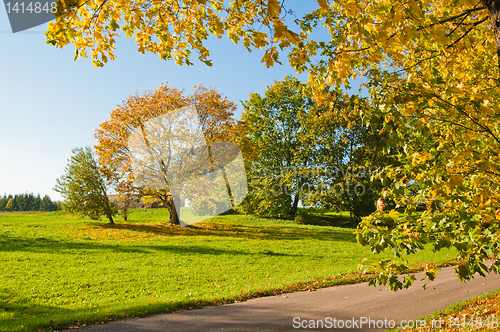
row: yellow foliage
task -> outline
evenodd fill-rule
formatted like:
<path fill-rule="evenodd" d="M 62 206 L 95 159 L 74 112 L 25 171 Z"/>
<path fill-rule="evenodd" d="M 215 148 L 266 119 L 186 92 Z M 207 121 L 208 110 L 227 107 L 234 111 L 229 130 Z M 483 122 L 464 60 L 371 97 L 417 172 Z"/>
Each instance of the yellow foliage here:
<path fill-rule="evenodd" d="M 194 87 L 193 95 L 185 96 L 182 91 L 163 83 L 158 89 L 147 92 L 143 95 L 132 95 L 119 106 L 111 112 L 109 120 L 102 123 L 96 131 L 95 136 L 98 142 L 95 148 L 100 164 L 104 166 L 108 179 L 117 183 L 118 190 L 122 193 L 137 193 L 142 196 L 160 197 L 167 198 L 169 194 L 169 188 L 158 190 L 146 190 L 135 187 L 128 147 L 128 138 L 132 130 L 148 120 L 165 113 L 189 105 L 195 105 L 199 113 L 203 124 L 205 137 L 208 142 L 219 141 L 229 142 L 234 140 L 234 130 L 236 125 L 233 118 L 233 113 L 237 106 L 212 88 L 207 88 L 200 84 Z"/>

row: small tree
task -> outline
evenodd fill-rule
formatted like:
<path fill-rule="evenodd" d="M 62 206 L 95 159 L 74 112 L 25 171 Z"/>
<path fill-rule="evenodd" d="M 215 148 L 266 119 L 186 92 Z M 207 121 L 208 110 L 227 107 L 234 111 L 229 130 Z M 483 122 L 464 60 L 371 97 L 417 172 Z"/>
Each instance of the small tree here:
<path fill-rule="evenodd" d="M 9 198 L 6 205 L 5 210 L 8 211 L 12 211 L 13 209 L 13 198 Z"/>
<path fill-rule="evenodd" d="M 40 205 L 40 211 L 56 211 L 57 209 L 57 205 L 56 203 L 51 201 L 50 197 L 47 195 L 45 195 L 42 199 Z"/>
<path fill-rule="evenodd" d="M 121 193 L 117 195 L 117 202 L 116 200 L 118 210 L 118 214 L 122 216 L 126 222 L 133 206 L 133 201 L 134 197 L 128 192 L 124 192 L 126 193 Z"/>
<path fill-rule="evenodd" d="M 58 180 L 54 190 L 60 193 L 64 199 L 62 206 L 63 210 L 68 212 L 77 214 L 82 217 L 87 216 L 94 220 L 98 220 L 104 213 L 111 223 L 114 223 L 113 216 L 116 212 L 114 205 L 110 202 L 106 192 L 106 184 L 104 179 L 101 175 L 100 167 L 94 157 L 90 147 L 84 148 L 76 148 L 72 150 L 73 154 L 65 170 L 65 174 Z"/>

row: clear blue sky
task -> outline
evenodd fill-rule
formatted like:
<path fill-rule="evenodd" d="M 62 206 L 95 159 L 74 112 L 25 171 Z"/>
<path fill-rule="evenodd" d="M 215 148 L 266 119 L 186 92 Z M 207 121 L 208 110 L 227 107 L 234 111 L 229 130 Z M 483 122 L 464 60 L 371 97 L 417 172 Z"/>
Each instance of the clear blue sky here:
<path fill-rule="evenodd" d="M 17 34 L 12 34 L 4 6 L 0 10 L 0 193 L 12 194 L 29 192 L 47 194 L 53 199 L 60 199 L 59 194 L 52 190 L 58 177 L 62 175 L 73 147 L 95 145 L 94 132 L 99 124 L 109 119 L 109 113 L 131 94 L 157 88 L 164 82 L 190 93 L 193 86 L 201 82 L 206 86 L 212 86 L 231 100 L 238 103 L 247 99 L 250 93 L 263 93 L 268 85 L 294 72 L 288 65 L 276 66 L 268 69 L 260 61 L 262 52 L 248 53 L 241 44 L 235 45 L 226 38 L 210 40 L 209 47 L 213 54 L 213 66 L 209 67 L 195 60 L 195 66 L 177 66 L 174 62 L 162 60 L 151 54 L 143 55 L 137 52 L 133 39 L 120 38 L 116 53 L 117 59 L 108 63 L 104 68 L 95 68 L 89 60 L 84 59 L 73 61 L 74 48 L 70 45 L 61 50 L 45 44 L 46 24 Z M 296 76 L 304 80 L 305 76 Z"/>

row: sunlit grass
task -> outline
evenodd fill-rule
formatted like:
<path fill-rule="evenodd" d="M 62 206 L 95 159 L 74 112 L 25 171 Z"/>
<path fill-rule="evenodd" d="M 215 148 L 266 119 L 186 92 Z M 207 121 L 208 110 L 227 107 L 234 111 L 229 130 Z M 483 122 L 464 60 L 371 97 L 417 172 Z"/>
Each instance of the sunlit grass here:
<path fill-rule="evenodd" d="M 370 254 L 368 248 L 361 247 L 356 243 L 353 229 L 328 226 L 299 225 L 291 221 L 236 215 L 219 216 L 189 227 L 175 227 L 168 224 L 168 213 L 165 209 L 135 210 L 126 223 L 119 216 L 116 224 L 77 218 L 59 212 L 34 214 L 0 214 L 0 330 L 14 331 L 57 328 L 70 325 L 97 322 L 174 310 L 185 307 L 225 303 L 260 295 L 362 280 L 369 278 L 358 273 L 358 264 L 366 257 L 365 267 L 383 257 Z M 439 262 L 451 258 L 450 252 L 432 253 L 429 249 L 409 260 L 415 265 L 422 261 Z M 351 275 L 342 280 L 339 275 Z"/>

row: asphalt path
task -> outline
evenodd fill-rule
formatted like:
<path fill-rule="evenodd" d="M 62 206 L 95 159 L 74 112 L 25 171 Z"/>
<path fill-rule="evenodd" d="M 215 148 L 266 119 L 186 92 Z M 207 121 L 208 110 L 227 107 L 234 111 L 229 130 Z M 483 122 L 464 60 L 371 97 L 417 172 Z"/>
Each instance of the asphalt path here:
<path fill-rule="evenodd" d="M 500 275 L 491 274 L 486 277 L 477 276 L 466 284 L 459 281 L 453 267 L 448 267 L 439 271 L 436 280 L 428 282 L 426 290 L 422 289 L 421 274 L 417 274 L 417 282 L 409 289 L 393 292 L 384 287 L 368 286 L 368 282 L 319 289 L 311 292 L 299 292 L 252 299 L 244 302 L 221 306 L 210 306 L 205 308 L 152 316 L 144 318 L 131 319 L 79 328 L 82 332 L 95 332 L 100 331 L 115 332 L 198 331 L 293 331 L 304 329 L 311 330 L 323 326 L 323 330 L 346 331 L 383 331 L 394 325 L 407 324 L 418 324 L 417 320 L 437 310 L 441 310 L 454 303 L 485 293 L 500 289 Z M 441 321 L 441 328 L 446 328 L 448 321 Z M 435 322 L 436 328 L 440 322 Z M 378 324 L 379 328 L 373 328 Z"/>

